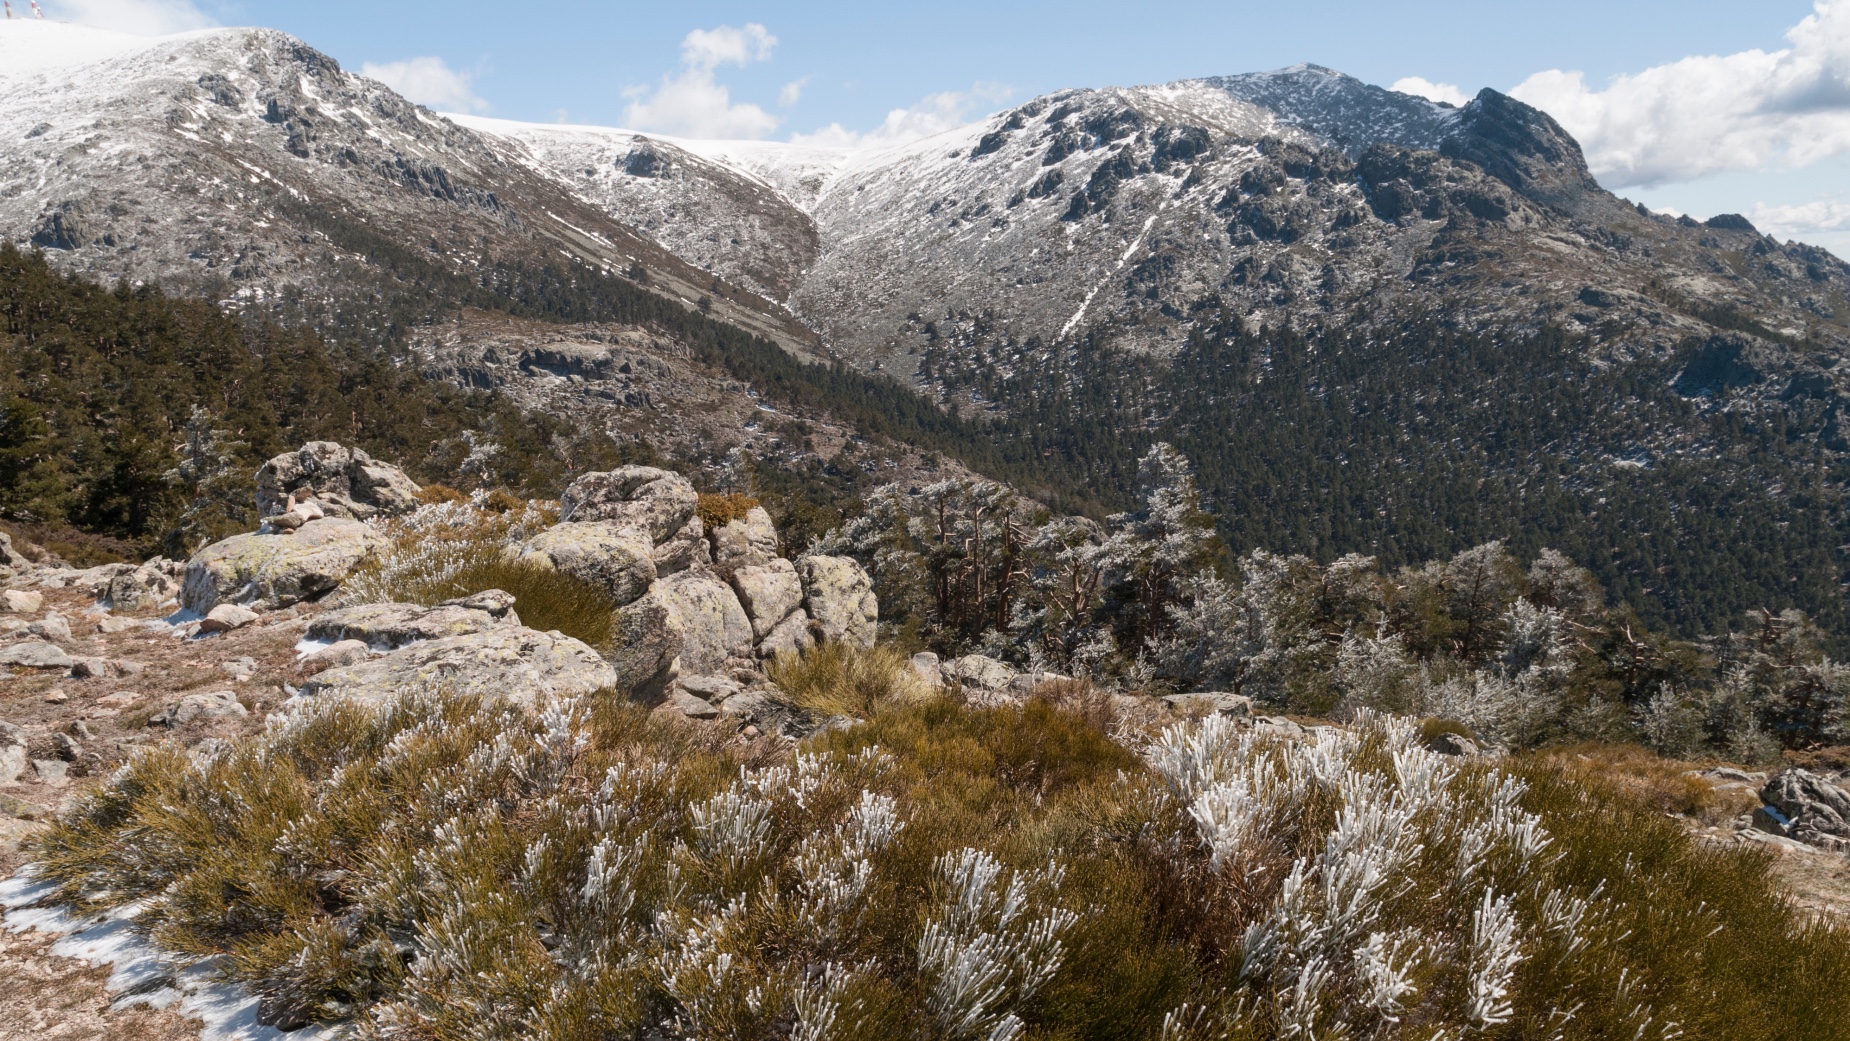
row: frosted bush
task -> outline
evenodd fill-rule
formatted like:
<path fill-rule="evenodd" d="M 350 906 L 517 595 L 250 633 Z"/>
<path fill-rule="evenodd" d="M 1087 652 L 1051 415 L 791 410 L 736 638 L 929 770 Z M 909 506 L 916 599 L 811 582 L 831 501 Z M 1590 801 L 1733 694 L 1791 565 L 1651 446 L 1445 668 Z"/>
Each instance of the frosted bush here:
<path fill-rule="evenodd" d="M 1460 1017 L 1482 1030 L 1508 1021 L 1514 976 L 1528 950 L 1509 892 L 1539 884 L 1551 841 L 1537 817 L 1521 809 L 1522 783 L 1491 770 L 1464 772 L 1418 743 L 1410 723 L 1365 712 L 1355 731 L 1325 729 L 1304 740 L 1258 737 L 1220 717 L 1170 726 L 1150 742 L 1144 757 L 1187 813 L 1205 869 L 1266 896 L 1240 942 L 1240 974 L 1281 1037 L 1372 1036 L 1425 1002 L 1458 1002 Z M 1549 891 L 1547 926 L 1576 944 L 1590 901 Z M 1470 914 L 1453 917 L 1428 910 L 1438 891 Z M 1463 992 L 1425 991 L 1430 981 L 1452 975 L 1464 981 Z"/>

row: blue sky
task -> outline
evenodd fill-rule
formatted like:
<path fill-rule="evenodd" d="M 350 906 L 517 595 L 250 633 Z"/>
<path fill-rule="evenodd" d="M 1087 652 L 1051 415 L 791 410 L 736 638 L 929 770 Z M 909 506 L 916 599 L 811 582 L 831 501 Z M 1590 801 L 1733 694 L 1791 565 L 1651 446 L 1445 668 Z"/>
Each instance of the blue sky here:
<path fill-rule="evenodd" d="M 355 69 L 368 68 L 425 103 L 512 119 L 624 125 L 695 136 L 813 136 L 846 142 L 926 131 L 1061 87 L 1145 83 L 1314 61 L 1387 86 L 1413 77 L 1470 93 L 1489 85 L 1546 107 L 1581 137 L 1604 184 L 1651 205 L 1695 214 L 1746 211 L 1778 234 L 1820 242 L 1850 256 L 1850 0 L 1752 0 L 1556 0 L 1550 3 L 1416 0 L 1402 2 L 1024 3 L 558 3 L 544 4 L 243 0 L 42 0 L 49 15 L 146 31 L 210 23 L 264 25 L 291 32 Z"/>

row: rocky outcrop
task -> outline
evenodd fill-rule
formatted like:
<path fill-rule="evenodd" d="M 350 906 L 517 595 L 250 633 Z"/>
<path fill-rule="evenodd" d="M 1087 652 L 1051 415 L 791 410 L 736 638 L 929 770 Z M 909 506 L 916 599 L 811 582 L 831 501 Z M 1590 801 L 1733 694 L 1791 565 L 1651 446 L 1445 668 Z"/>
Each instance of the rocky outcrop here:
<path fill-rule="evenodd" d="M 409 689 L 442 689 L 458 694 L 507 698 L 517 704 L 532 705 L 548 697 L 584 696 L 616 686 L 617 677 L 611 665 L 584 643 L 553 631 L 544 633 L 514 625 L 503 625 L 474 633 L 412 643 L 377 658 L 320 672 L 302 685 L 303 696 L 343 696 L 372 701 L 383 700 Z"/>
<path fill-rule="evenodd" d="M 284 606 L 317 597 L 334 589 L 374 551 L 383 539 L 370 526 L 353 520 L 328 518 L 305 524 L 293 532 L 274 534 L 255 533 L 235 536 L 204 548 L 186 564 L 182 581 L 181 606 L 203 615 L 220 603 L 253 604 L 266 607 Z"/>
<path fill-rule="evenodd" d="M 402 603 L 365 604 L 330 611 L 313 619 L 304 634 L 309 641 L 332 643 L 355 640 L 375 650 L 391 650 L 420 641 L 465 636 L 504 626 L 519 626 L 519 616 L 514 612 L 515 597 L 500 590 L 489 590 L 432 607 Z"/>
<path fill-rule="evenodd" d="M 1850 793 L 1819 774 L 1800 768 L 1791 768 L 1774 775 L 1760 791 L 1761 799 L 1778 814 L 1767 814 L 1773 827 L 1768 828 L 1802 842 L 1823 848 L 1850 851 Z"/>
<path fill-rule="evenodd" d="M 668 542 L 694 519 L 698 496 L 691 484 L 679 474 L 647 466 L 626 466 L 613 471 L 585 474 L 573 481 L 562 494 L 562 522 L 608 521 L 645 531 L 654 544 Z"/>
<path fill-rule="evenodd" d="M 822 638 L 865 648 L 873 645 L 878 623 L 878 601 L 873 591 L 871 579 L 858 563 L 849 558 L 817 555 L 805 557 L 797 562 L 796 568 L 802 582 L 808 614 L 818 627 Z"/>
<path fill-rule="evenodd" d="M 398 466 L 376 461 L 361 449 L 351 449 L 334 442 L 309 442 L 295 452 L 282 453 L 263 464 L 256 473 L 258 513 L 262 518 L 282 514 L 298 501 L 314 499 L 328 515 L 363 520 L 379 514 L 401 512 L 416 507 L 420 488 Z"/>

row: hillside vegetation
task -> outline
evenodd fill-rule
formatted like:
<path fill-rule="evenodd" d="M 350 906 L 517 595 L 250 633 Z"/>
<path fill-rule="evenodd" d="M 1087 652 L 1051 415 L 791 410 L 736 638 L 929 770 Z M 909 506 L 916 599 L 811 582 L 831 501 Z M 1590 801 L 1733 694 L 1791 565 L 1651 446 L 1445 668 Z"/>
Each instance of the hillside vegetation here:
<path fill-rule="evenodd" d="M 610 699 L 558 704 L 536 714 L 473 699 L 414 691 L 377 707 L 331 698 L 274 719 L 262 735 L 224 746 L 149 748 L 38 843 L 39 870 L 65 900 L 96 909 L 138 902 L 137 921 L 168 951 L 209 958 L 262 997 L 261 1018 L 284 1026 L 357 1017 L 386 1037 L 473 1038 L 1209 1038 L 1382 1037 L 1817 1039 L 1850 1035 L 1850 936 L 1804 920 L 1770 889 L 1761 855 L 1699 848 L 1675 822 L 1543 766 L 1461 765 L 1422 748 L 1409 724 L 1376 717 L 1296 741 L 1215 718 L 1154 729 L 1076 686 L 1021 706 L 972 711 L 949 701 L 872 704 L 868 723 L 815 739 L 794 758 L 720 744 Z"/>

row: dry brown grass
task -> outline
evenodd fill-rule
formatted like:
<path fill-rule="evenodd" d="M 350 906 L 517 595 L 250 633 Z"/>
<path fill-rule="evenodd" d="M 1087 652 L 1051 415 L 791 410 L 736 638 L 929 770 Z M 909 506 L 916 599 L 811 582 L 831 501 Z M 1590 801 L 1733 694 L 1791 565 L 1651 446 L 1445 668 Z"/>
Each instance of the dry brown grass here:
<path fill-rule="evenodd" d="M 1640 746 L 1627 744 L 1589 743 L 1534 752 L 1518 757 L 1519 761 L 1544 765 L 1573 777 L 1610 785 L 1628 800 L 1666 814 L 1689 817 L 1711 825 L 1729 820 L 1753 808 L 1760 800 L 1745 792 L 1723 789 L 1694 772 L 1711 765 L 1664 758 Z"/>
<path fill-rule="evenodd" d="M 708 530 L 721 527 L 734 520 L 743 520 L 752 508 L 760 506 L 759 500 L 742 494 L 703 494 L 698 497 L 697 513 Z"/>

